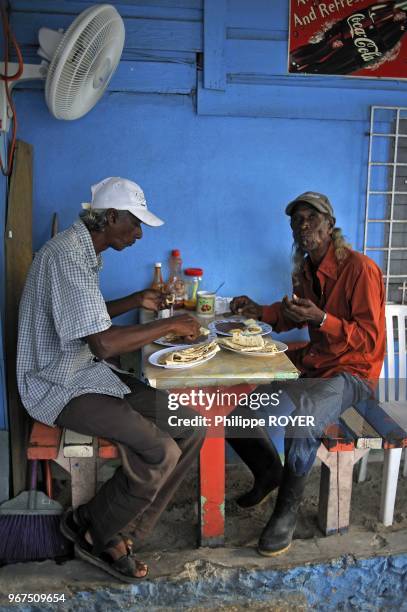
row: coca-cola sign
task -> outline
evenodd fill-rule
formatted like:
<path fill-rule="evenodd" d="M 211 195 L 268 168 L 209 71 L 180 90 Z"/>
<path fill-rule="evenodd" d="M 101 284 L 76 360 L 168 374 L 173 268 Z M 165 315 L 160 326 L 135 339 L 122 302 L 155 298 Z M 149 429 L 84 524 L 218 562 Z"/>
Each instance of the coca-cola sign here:
<path fill-rule="evenodd" d="M 407 1 L 397 1 L 391 0 L 373 3 L 366 0 L 336 0 L 329 2 L 322 2 L 318 0 L 290 0 L 289 73 L 305 74 L 345 75 L 363 77 L 407 78 L 407 17 Z"/>

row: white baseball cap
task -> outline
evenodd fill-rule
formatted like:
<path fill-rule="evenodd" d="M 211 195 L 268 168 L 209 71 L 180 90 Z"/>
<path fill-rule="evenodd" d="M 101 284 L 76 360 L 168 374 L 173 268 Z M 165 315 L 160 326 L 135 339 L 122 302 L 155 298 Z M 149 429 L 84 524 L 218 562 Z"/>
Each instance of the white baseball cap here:
<path fill-rule="evenodd" d="M 109 177 L 91 187 L 92 199 L 92 203 L 82 203 L 82 208 L 87 209 L 91 208 L 98 209 L 103 209 L 114 208 L 120 210 L 127 210 L 130 212 L 142 222 L 150 226 L 160 226 L 165 222 L 152 213 L 147 209 L 147 205 L 143 191 L 139 185 L 127 179 L 116 177 Z"/>

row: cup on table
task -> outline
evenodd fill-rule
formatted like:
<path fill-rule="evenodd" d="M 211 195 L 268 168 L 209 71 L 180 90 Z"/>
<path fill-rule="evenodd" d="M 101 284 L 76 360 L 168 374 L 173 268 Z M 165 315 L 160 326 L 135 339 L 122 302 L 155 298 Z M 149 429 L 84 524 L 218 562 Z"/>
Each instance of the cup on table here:
<path fill-rule="evenodd" d="M 215 312 L 215 298 L 216 298 L 215 294 L 207 291 L 197 291 L 197 305 L 196 310 L 198 315 L 203 316 L 214 316 Z"/>

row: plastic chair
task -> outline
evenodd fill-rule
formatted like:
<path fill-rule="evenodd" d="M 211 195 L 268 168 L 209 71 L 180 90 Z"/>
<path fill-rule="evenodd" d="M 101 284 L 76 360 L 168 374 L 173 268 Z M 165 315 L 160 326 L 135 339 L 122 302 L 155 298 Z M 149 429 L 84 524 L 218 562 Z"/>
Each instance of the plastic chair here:
<path fill-rule="evenodd" d="M 402 428 L 406 429 L 407 419 L 407 397 L 406 380 L 407 376 L 406 361 L 406 333 L 407 305 L 397 305 L 389 304 L 385 306 L 386 327 L 387 363 L 387 378 L 385 372 L 385 364 L 383 364 L 378 387 L 378 399 L 384 409 Z M 399 448 L 384 449 L 384 459 L 380 511 L 379 518 L 386 527 L 393 523 L 393 519 L 400 463 L 403 449 Z M 366 480 L 368 456 L 368 452 L 361 461 L 357 480 L 360 482 Z M 404 463 L 403 476 L 407 478 L 407 450 L 406 448 Z M 395 340 L 394 328 L 398 332 Z M 398 365 L 396 358 L 398 352 Z"/>

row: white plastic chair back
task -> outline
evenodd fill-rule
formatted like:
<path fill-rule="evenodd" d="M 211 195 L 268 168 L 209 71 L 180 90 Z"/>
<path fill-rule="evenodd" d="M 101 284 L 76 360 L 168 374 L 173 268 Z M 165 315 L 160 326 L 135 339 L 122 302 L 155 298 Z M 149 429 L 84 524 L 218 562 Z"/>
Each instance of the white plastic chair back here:
<path fill-rule="evenodd" d="M 380 376 L 378 391 L 379 401 L 392 403 L 397 402 L 404 403 L 407 399 L 407 395 L 406 380 L 407 376 L 406 353 L 406 334 L 407 312 L 407 305 L 388 304 L 385 306 L 386 328 L 386 358 Z"/>

